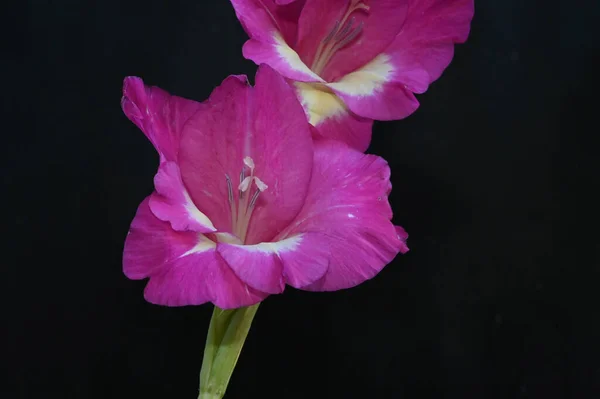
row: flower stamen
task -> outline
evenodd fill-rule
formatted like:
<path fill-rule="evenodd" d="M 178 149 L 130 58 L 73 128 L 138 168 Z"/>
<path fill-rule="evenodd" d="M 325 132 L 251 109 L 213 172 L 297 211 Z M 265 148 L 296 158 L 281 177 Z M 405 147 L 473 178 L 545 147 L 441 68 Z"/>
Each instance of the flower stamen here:
<path fill-rule="evenodd" d="M 240 183 L 241 185 L 245 178 L 245 172 L 243 168 L 240 174 Z M 239 198 L 241 199 L 243 196 L 243 191 L 239 191 Z"/>
<path fill-rule="evenodd" d="M 245 157 L 243 162 L 244 166 L 240 174 L 240 182 L 238 186 L 238 200 L 236 205 L 235 197 L 233 193 L 233 186 L 230 178 L 226 173 L 226 178 L 228 193 L 228 198 L 231 208 L 231 213 L 232 233 L 236 235 L 243 243 L 248 229 L 249 222 L 256 203 L 261 192 L 265 191 L 269 187 L 260 179 L 254 175 L 255 165 L 251 157 Z M 243 194 L 247 192 L 250 193 L 252 187 L 252 183 L 256 184 L 256 189 L 251 197 Z M 250 169 L 250 175 L 246 176 L 246 168 Z"/>
<path fill-rule="evenodd" d="M 250 201 L 249 205 L 249 209 L 251 209 L 253 208 L 256 201 L 261 191 L 262 190 L 256 190 L 256 191 L 253 196 L 251 200 Z"/>
<path fill-rule="evenodd" d="M 338 30 L 340 22 L 339 20 L 336 20 L 333 28 L 325 38 L 322 42 L 324 44 L 328 43 L 331 40 Z"/>
<path fill-rule="evenodd" d="M 341 20 L 336 20 L 332 29 L 321 42 L 317 49 L 311 68 L 316 74 L 320 75 L 335 53 L 351 43 L 359 36 L 365 23 L 361 22 L 356 26 L 354 26 L 356 19 L 354 16 L 348 20 L 348 17 L 355 11 L 360 10 L 369 11 L 369 6 L 358 0 L 352 0 L 348 9 Z"/>
<path fill-rule="evenodd" d="M 237 210 L 233 193 L 233 190 L 231 181 L 230 177 L 226 174 L 226 178 L 228 189 L 228 199 L 229 201 L 232 220 L 237 220 Z"/>

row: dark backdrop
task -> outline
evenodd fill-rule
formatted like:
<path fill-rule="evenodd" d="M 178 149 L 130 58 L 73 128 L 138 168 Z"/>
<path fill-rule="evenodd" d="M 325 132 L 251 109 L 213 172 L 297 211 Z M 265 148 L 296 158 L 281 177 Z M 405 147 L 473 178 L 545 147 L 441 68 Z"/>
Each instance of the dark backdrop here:
<path fill-rule="evenodd" d="M 375 124 L 371 152 L 385 157 L 392 167 L 394 221 L 408 229 L 411 252 L 399 257 L 376 278 L 354 289 L 321 295 L 288 289 L 283 295 L 270 297 L 260 308 L 228 390 L 227 398 L 598 398 L 600 391 L 598 224 L 595 213 L 598 203 L 597 124 L 600 16 L 598 2 L 479 1 L 468 44 L 458 46 L 453 64 L 420 100 L 423 106 L 406 120 Z M 138 204 L 152 189 L 158 158 L 149 141 L 120 111 L 121 82 L 126 75 L 135 75 L 178 95 L 202 101 L 228 74 L 254 74 L 256 67 L 240 55 L 246 37 L 227 0 L 165 1 L 39 1 L 20 2 L 2 14 L 3 111 L 7 113 L 2 129 L 3 243 L 7 247 L 2 268 L 5 340 L 2 358 L 5 398 L 195 398 L 203 347 L 212 306 L 165 308 L 143 302 L 143 282 L 128 281 L 121 272 L 122 244 Z"/>

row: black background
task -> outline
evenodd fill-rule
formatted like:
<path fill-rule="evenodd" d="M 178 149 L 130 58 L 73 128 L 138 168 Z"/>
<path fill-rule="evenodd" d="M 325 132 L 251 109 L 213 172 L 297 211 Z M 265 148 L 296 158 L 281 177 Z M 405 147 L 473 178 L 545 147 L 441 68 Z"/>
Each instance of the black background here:
<path fill-rule="evenodd" d="M 452 65 L 421 99 L 421 108 L 406 120 L 376 124 L 370 152 L 383 156 L 392 167 L 394 221 L 408 229 L 410 253 L 399 257 L 376 278 L 354 289 L 322 295 L 289 289 L 261 305 L 227 393 L 227 398 L 600 398 L 600 355 L 598 227 L 596 215 L 598 200 L 597 124 L 600 8 L 598 2 L 478 1 L 468 43 L 458 47 Z M 246 37 L 227 0 L 163 1 L 106 1 L 98 2 L 72 1 L 21 1 L 2 14 L 3 111 L 7 113 L 2 129 L 3 243 L 7 245 L 2 270 L 5 339 L 1 391 L 8 390 L 4 398 L 196 398 L 199 367 L 212 306 L 165 308 L 143 302 L 144 282 L 127 280 L 120 269 L 124 238 L 139 202 L 151 192 L 158 159 L 152 145 L 120 111 L 121 80 L 134 74 L 175 94 L 202 101 L 228 74 L 255 74 L 256 66 L 240 54 Z"/>

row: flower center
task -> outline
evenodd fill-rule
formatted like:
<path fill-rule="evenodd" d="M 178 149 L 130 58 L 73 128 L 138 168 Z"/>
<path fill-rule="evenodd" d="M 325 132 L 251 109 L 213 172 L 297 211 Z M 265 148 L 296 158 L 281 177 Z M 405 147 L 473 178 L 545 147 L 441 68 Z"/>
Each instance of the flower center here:
<path fill-rule="evenodd" d="M 254 175 L 254 170 L 255 166 L 251 157 L 247 156 L 243 159 L 244 165 L 240 174 L 240 182 L 237 188 L 237 195 L 234 195 L 233 185 L 230 177 L 226 174 L 226 179 L 228 190 L 228 199 L 231 209 L 231 213 L 232 233 L 238 237 L 243 242 L 245 242 L 248 227 L 255 205 L 260 193 L 269 187 L 264 182 Z M 257 187 L 251 195 L 253 183 Z M 249 169 L 249 175 L 246 174 Z"/>
<path fill-rule="evenodd" d="M 311 68 L 312 71 L 320 75 L 335 53 L 350 44 L 359 36 L 362 31 L 364 23 L 361 22 L 355 26 L 356 21 L 355 17 L 348 18 L 356 11 L 360 10 L 369 11 L 369 6 L 358 0 L 351 0 L 348 8 L 341 20 L 336 20 L 332 29 L 321 42 L 318 47 Z"/>

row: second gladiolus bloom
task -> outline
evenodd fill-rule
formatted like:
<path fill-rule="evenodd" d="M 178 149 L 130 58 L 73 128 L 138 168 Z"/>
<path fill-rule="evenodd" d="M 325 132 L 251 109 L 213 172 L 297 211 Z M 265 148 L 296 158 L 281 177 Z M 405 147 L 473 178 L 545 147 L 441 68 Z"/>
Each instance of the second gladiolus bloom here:
<path fill-rule="evenodd" d="M 372 120 L 389 120 L 402 119 L 416 110 L 419 104 L 414 95 L 425 92 L 431 82 L 437 79 L 452 60 L 455 43 L 463 43 L 467 38 L 474 9 L 473 0 L 231 0 L 240 21 L 250 37 L 243 47 L 243 55 L 258 64 L 267 63 L 293 83 L 317 136 L 341 140 L 360 150 L 365 150 L 370 143 Z"/>
<path fill-rule="evenodd" d="M 267 66 L 260 66 L 257 74 L 255 87 L 250 86 L 244 76 L 231 76 L 215 89 L 207 101 L 200 103 L 173 96 L 158 88 L 145 86 L 139 78 L 130 77 L 125 80 L 122 106 L 127 116 L 145 133 L 160 154 L 160 165 L 154 180 L 156 190 L 140 204 L 127 237 L 124 253 L 124 272 L 131 279 L 150 278 L 144 294 L 149 302 L 170 306 L 194 305 L 210 302 L 223 309 L 248 306 L 262 301 L 266 296 L 283 292 L 286 284 L 304 290 L 325 291 L 349 288 L 373 277 L 400 252 L 406 252 L 406 232 L 391 223 L 392 211 L 388 202 L 390 169 L 382 158 L 363 154 L 341 142 L 326 140 L 313 140 L 309 123 L 292 87 L 276 72 Z"/>

